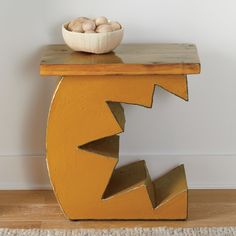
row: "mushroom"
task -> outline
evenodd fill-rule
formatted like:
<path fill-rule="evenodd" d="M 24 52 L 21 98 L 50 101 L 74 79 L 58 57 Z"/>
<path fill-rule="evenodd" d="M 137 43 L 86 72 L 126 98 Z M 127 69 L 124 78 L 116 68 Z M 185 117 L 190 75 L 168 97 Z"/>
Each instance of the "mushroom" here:
<path fill-rule="evenodd" d="M 82 24 L 82 27 L 83 31 L 94 31 L 96 29 L 96 25 L 95 25 L 94 21 L 90 20 L 86 20 L 88 21 L 84 21 Z"/>
<path fill-rule="evenodd" d="M 73 20 L 67 25 L 67 29 L 73 32 L 86 33 L 103 33 L 110 32 L 118 30 L 122 28 L 120 24 L 118 22 L 114 21 L 108 21 L 108 19 L 106 17 L 102 16 L 95 19 L 90 19 L 86 17 L 79 17 Z"/>
<path fill-rule="evenodd" d="M 102 16 L 97 18 L 96 17 L 95 24 L 96 22 L 96 26 L 98 26 L 103 24 L 107 24 L 108 23 L 108 19 L 106 17 Z"/>
<path fill-rule="evenodd" d="M 109 24 L 103 24 L 101 25 L 100 25 L 96 28 L 96 32 L 98 33 L 102 33 L 111 32 L 114 30 L 112 30 L 112 26 Z"/>
<path fill-rule="evenodd" d="M 71 31 L 74 32 L 76 32 L 83 33 L 84 31 L 82 27 L 82 23 L 78 22 L 76 23 L 71 27 Z"/>
<path fill-rule="evenodd" d="M 83 22 L 87 20 L 89 20 L 89 18 L 85 17 L 81 17 L 77 18 L 71 21 L 69 24 L 67 28 L 68 28 L 68 30 L 76 32 L 83 32 L 82 28 L 81 27 L 80 25 L 79 27 L 80 23 L 82 25 Z"/>
<path fill-rule="evenodd" d="M 121 25 L 117 22 L 112 22 L 114 21 L 110 22 L 110 24 L 112 28 L 113 32 L 114 31 L 121 29 Z"/>

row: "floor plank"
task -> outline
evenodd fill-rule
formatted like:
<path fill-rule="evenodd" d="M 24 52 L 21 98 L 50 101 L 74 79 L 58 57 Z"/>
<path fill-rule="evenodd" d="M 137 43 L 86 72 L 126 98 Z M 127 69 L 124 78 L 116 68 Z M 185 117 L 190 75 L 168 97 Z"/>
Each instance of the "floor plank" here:
<path fill-rule="evenodd" d="M 189 190 L 189 217 L 187 221 L 70 221 L 65 218 L 56 200 L 52 191 L 44 190 L 39 190 L 35 191 L 0 191 L 0 227 L 21 228 L 106 228 L 129 227 L 156 227 L 160 226 L 183 227 L 220 226 L 236 226 L 236 190 Z"/>

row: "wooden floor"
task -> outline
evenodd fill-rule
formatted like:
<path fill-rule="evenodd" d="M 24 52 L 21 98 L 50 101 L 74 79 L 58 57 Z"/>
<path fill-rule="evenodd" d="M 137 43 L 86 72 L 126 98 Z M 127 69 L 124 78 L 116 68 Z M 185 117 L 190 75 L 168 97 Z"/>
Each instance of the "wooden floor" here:
<path fill-rule="evenodd" d="M 72 222 L 64 218 L 63 214 L 58 205 L 52 191 L 0 191 L 0 227 L 25 228 L 94 228 L 129 227 L 150 227 L 165 226 L 180 227 L 221 226 L 236 226 L 236 190 L 189 190 L 189 219 L 186 221 L 82 221 Z"/>

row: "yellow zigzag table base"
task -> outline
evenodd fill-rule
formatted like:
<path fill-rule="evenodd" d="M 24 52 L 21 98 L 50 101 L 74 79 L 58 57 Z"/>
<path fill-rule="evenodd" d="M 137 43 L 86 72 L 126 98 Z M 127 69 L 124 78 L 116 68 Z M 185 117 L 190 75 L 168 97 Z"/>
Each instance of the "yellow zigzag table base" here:
<path fill-rule="evenodd" d="M 154 181 L 150 177 L 144 161 L 140 161 L 116 169 L 119 157 L 119 138 L 118 134 L 124 131 L 125 121 L 124 112 L 120 103 L 125 103 L 139 105 L 151 108 L 155 86 L 159 86 L 171 93 L 185 100 L 188 100 L 187 85 L 187 79 L 185 75 L 133 75 L 126 76 L 110 75 L 98 76 L 65 76 L 60 82 L 55 93 L 49 114 L 47 134 L 47 160 L 51 181 L 57 198 L 64 212 L 69 219 L 76 220 L 81 219 L 187 219 L 187 187 L 184 167 L 180 166 Z"/>

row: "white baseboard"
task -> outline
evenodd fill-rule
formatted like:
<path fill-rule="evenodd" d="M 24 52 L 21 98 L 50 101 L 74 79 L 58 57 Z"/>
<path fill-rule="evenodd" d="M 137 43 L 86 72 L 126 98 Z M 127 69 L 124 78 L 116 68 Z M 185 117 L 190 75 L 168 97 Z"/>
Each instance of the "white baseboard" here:
<path fill-rule="evenodd" d="M 44 156 L 0 156 L 0 189 L 4 190 L 21 189 L 51 189 L 49 178 L 48 177 L 46 164 Z"/>
<path fill-rule="evenodd" d="M 183 163 L 185 166 L 189 188 L 194 189 L 236 189 L 236 155 L 158 155 L 137 155 L 121 155 L 119 166 L 136 160 L 145 159 L 152 178 L 156 178 L 176 166 Z M 50 182 L 47 174 L 47 170 L 44 156 L 0 156 L 0 189 L 4 190 L 21 189 L 51 189 Z"/>

